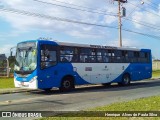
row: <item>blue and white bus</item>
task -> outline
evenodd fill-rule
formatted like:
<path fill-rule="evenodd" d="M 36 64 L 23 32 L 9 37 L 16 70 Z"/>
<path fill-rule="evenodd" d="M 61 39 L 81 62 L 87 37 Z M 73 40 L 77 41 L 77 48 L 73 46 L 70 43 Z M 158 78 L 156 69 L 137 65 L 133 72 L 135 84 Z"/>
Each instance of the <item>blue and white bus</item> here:
<path fill-rule="evenodd" d="M 60 89 L 62 91 L 67 91 L 73 89 L 75 85 L 94 84 L 99 84 L 108 85 L 112 83 L 117 83 L 121 85 L 129 85 L 131 81 L 135 81 L 140 80 L 147 79 L 152 77 L 152 68 L 151 49 L 142 49 L 130 48 L 116 47 L 95 45 L 91 45 L 71 43 L 58 42 L 47 40 L 31 40 L 23 42 L 17 44 L 16 56 L 16 60 L 14 70 L 15 71 L 14 75 L 14 79 L 15 87 L 25 88 L 38 89 L 49 90 L 55 87 Z"/>

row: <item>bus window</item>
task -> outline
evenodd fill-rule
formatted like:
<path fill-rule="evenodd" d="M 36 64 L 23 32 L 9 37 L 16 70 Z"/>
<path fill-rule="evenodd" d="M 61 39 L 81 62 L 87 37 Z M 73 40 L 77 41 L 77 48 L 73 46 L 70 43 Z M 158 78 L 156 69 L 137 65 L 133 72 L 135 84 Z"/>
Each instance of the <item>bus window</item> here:
<path fill-rule="evenodd" d="M 149 53 L 144 52 L 140 52 L 140 59 L 139 57 L 140 61 L 140 62 L 145 63 L 149 62 L 149 56 L 148 58 L 149 54 Z"/>
<path fill-rule="evenodd" d="M 114 53 L 112 53 L 112 50 L 107 50 L 108 62 L 113 62 L 112 59 L 112 55 L 114 58 Z"/>
<path fill-rule="evenodd" d="M 134 51 L 134 53 L 133 62 L 136 63 L 140 62 L 138 58 L 139 58 L 139 52 L 138 51 Z"/>
<path fill-rule="evenodd" d="M 132 51 L 128 51 L 128 62 L 133 63 L 137 60 L 136 59 L 134 56 L 134 52 Z"/>
<path fill-rule="evenodd" d="M 88 62 L 89 60 L 88 61 L 88 56 L 86 55 L 80 55 L 80 62 Z"/>
<path fill-rule="evenodd" d="M 81 48 L 80 51 L 80 62 L 87 62 L 85 63 L 90 62 L 90 60 L 89 56 L 91 53 L 92 52 L 91 49 L 85 48 Z"/>
<path fill-rule="evenodd" d="M 108 50 L 104 49 L 97 49 L 97 62 L 102 63 L 108 63 L 109 61 L 109 55 Z"/>
<path fill-rule="evenodd" d="M 122 51 L 118 50 L 114 50 L 112 54 L 113 56 L 113 62 L 118 63 L 120 62 L 121 64 L 122 60 L 121 57 L 122 59 Z"/>
<path fill-rule="evenodd" d="M 150 61 L 150 53 L 147 53 L 146 51 L 145 56 L 146 62 L 149 63 Z"/>
<path fill-rule="evenodd" d="M 123 63 L 127 63 L 130 62 L 128 56 L 128 52 L 126 51 L 122 51 L 122 58 L 121 58 Z"/>
<path fill-rule="evenodd" d="M 60 49 L 60 61 L 64 63 L 69 62 L 73 62 L 79 60 L 75 57 L 79 57 L 76 55 L 77 52 L 74 47 L 66 47 L 62 46 Z"/>
<path fill-rule="evenodd" d="M 91 49 L 91 52 L 89 54 L 89 62 L 94 63 L 96 62 L 96 49 Z"/>
<path fill-rule="evenodd" d="M 100 62 L 104 62 L 103 59 L 103 50 L 97 50 L 97 62 L 102 63 Z"/>
<path fill-rule="evenodd" d="M 73 55 L 71 62 L 79 62 L 79 48 L 75 47 L 74 46 L 73 50 L 74 48 Z"/>
<path fill-rule="evenodd" d="M 47 45 L 42 45 L 41 48 L 41 69 L 44 69 L 55 65 L 57 60 L 56 54 L 56 50 L 55 46 Z"/>
<path fill-rule="evenodd" d="M 96 49 L 85 48 L 81 48 L 80 53 L 80 62 L 93 63 L 97 62 L 96 61 Z"/>

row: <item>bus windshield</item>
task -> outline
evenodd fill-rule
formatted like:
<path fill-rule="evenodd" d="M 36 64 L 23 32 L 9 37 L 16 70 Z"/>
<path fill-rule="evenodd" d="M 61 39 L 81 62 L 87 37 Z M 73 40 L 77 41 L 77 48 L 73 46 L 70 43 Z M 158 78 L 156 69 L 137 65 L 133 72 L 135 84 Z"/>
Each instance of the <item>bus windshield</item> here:
<path fill-rule="evenodd" d="M 23 42 L 25 43 L 20 43 L 17 45 L 16 60 L 14 70 L 15 72 L 20 74 L 22 73 L 29 74 L 36 69 L 37 63 L 37 51 L 36 42 Z"/>

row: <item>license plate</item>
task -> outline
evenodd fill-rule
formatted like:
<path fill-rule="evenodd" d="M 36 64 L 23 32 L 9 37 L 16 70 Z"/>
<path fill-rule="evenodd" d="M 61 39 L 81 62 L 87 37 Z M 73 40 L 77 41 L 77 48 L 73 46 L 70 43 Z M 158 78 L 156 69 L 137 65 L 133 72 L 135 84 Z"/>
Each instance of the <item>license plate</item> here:
<path fill-rule="evenodd" d="M 26 83 L 25 85 L 25 82 L 22 82 L 20 83 L 21 87 L 28 87 L 30 86 Z"/>
<path fill-rule="evenodd" d="M 21 85 L 24 86 L 25 86 L 23 81 L 22 83 L 21 81 Z"/>

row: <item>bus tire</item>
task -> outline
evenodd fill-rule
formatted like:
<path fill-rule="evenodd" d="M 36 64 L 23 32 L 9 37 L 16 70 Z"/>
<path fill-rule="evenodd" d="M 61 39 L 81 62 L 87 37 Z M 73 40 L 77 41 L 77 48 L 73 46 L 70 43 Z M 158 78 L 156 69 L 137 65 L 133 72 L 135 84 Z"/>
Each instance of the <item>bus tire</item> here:
<path fill-rule="evenodd" d="M 47 88 L 43 90 L 47 93 L 51 92 L 51 89 L 53 88 Z"/>
<path fill-rule="evenodd" d="M 118 83 L 118 84 L 122 86 L 126 86 L 130 84 L 130 75 L 128 74 L 124 74 L 122 77 L 122 81 Z"/>
<path fill-rule="evenodd" d="M 61 85 L 62 86 L 58 89 L 62 92 L 69 91 L 73 90 L 75 86 L 74 85 L 74 81 L 72 77 L 68 76 L 66 78 L 65 76 L 62 80 Z"/>

